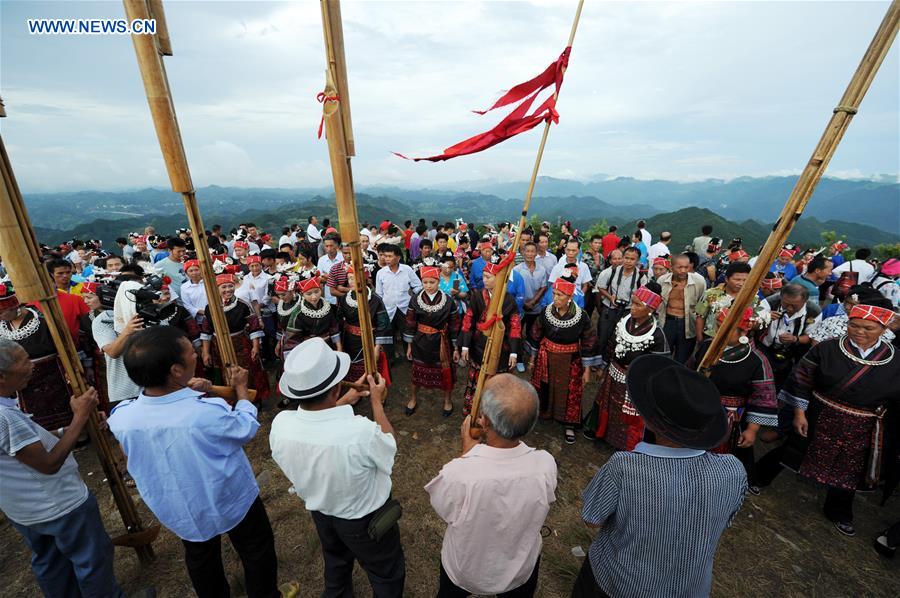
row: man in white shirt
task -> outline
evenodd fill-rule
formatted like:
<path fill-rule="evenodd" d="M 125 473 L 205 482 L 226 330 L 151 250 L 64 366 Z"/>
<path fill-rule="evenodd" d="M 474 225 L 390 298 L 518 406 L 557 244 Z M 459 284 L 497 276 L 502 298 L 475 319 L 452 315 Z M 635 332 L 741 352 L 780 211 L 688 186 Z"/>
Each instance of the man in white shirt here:
<path fill-rule="evenodd" d="M 325 596 L 353 596 L 352 572 L 355 559 L 368 575 L 374 596 L 402 596 L 405 582 L 405 562 L 397 521 L 399 514 L 390 515 L 395 502 L 390 499 L 392 486 L 391 475 L 397 446 L 393 428 L 384 411 L 384 403 L 387 393 L 384 379 L 368 376 L 369 391 L 351 390 L 340 396 L 340 383 L 349 370 L 351 360 L 347 354 L 333 351 L 321 338 L 315 337 L 300 344 L 287 357 L 279 384 L 281 393 L 300 402 L 298 410 L 281 412 L 273 420 L 269 439 L 272 457 L 287 477 L 311 514 L 317 530 L 324 556 Z M 364 395 L 369 395 L 374 421 L 354 414 L 352 406 Z"/>
<path fill-rule="evenodd" d="M 306 236 L 308 241 L 314 246 L 318 244 L 322 239 L 321 233 L 317 227 L 318 219 L 314 216 L 310 216 L 308 219 L 308 224 Z"/>
<path fill-rule="evenodd" d="M 335 234 L 329 234 L 324 237 L 323 242 L 325 253 L 318 259 L 317 268 L 321 277 L 321 284 L 325 289 L 325 299 L 333 305 L 337 305 L 337 297 L 332 294 L 330 287 L 326 286 L 327 277 L 333 266 L 340 262 L 344 262 L 344 257 L 339 250 L 341 242 L 340 237 Z"/>
<path fill-rule="evenodd" d="M 549 251 L 549 234 L 545 232 L 541 232 L 536 235 L 537 254 L 535 259 L 536 263 L 545 269 L 548 273 L 552 272 L 558 261 L 555 255 Z"/>
<path fill-rule="evenodd" d="M 857 283 L 862 283 L 871 281 L 875 274 L 875 268 L 867 261 L 871 255 L 871 251 L 867 248 L 860 248 L 855 253 L 855 259 L 847 261 L 832 270 L 832 275 L 839 278 L 843 272 L 855 272 L 859 273 Z"/>
<path fill-rule="evenodd" d="M 650 232 L 646 230 L 645 226 L 646 226 L 644 219 L 637 221 L 637 227 L 639 232 L 641 233 L 642 241 L 647 248 L 651 247 L 652 241 L 652 236 Z"/>
<path fill-rule="evenodd" d="M 375 292 L 382 298 L 392 326 L 394 336 L 403 329 L 407 310 L 410 302 L 411 293 L 416 293 L 423 288 L 421 281 L 408 265 L 400 263 L 401 255 L 400 247 L 392 244 L 384 244 L 378 247 L 379 254 L 385 258 L 385 266 L 379 269 L 376 276 Z M 395 357 L 394 342 L 384 346 L 386 356 L 391 360 Z M 403 354 L 407 353 L 404 348 Z"/>
<path fill-rule="evenodd" d="M 10 339 L 0 338 L 0 508 L 10 523 L 22 536 L 32 553 L 32 570 L 44 596 L 76 595 L 120 597 L 124 596 L 115 578 L 113 567 L 113 546 L 104 528 L 96 500 L 80 477 L 77 464 L 71 452 L 98 402 L 97 392 L 92 388 L 70 401 L 73 417 L 71 424 L 55 437 L 19 410 L 15 395 L 29 384 L 33 368 L 26 351 Z M 17 549 L 7 545 L 10 552 Z"/>
<path fill-rule="evenodd" d="M 482 443 L 470 436 L 471 415 L 464 420 L 461 432 L 462 455 L 446 464 L 439 473 L 425 488 L 435 511 L 447 524 L 441 552 L 439 596 L 508 595 L 525 598 L 533 596 L 537 586 L 542 541 L 540 532 L 555 496 L 557 469 L 555 461 L 548 452 L 530 447 L 520 440 L 534 429 L 538 414 L 538 396 L 530 384 L 510 374 L 498 374 L 486 383 L 482 398 L 480 419 Z"/>
<path fill-rule="evenodd" d="M 573 239 L 567 242 L 565 250 L 565 257 L 555 265 L 550 273 L 548 281 L 552 283 L 558 278 L 563 275 L 563 271 L 568 264 L 577 264 L 578 268 L 578 275 L 576 281 L 576 285 L 581 288 L 583 293 L 587 293 L 588 287 L 592 281 L 590 270 L 586 263 L 577 259 L 580 251 L 580 244 L 577 240 Z"/>
<path fill-rule="evenodd" d="M 665 231 L 660 234 L 660 240 L 656 243 L 648 247 L 648 261 L 651 265 L 656 257 L 662 257 L 671 255 L 669 247 L 671 240 L 671 232 Z"/>

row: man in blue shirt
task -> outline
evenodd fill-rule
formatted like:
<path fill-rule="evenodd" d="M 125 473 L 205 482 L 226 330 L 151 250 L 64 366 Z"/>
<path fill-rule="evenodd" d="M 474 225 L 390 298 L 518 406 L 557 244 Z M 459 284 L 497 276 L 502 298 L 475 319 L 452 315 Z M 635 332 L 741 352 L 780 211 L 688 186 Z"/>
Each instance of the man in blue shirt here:
<path fill-rule="evenodd" d="M 128 461 L 128 468 L 144 501 L 158 519 L 183 541 L 188 572 L 198 596 L 228 596 L 230 591 L 222 565 L 220 535 L 227 532 L 243 564 L 247 596 L 252 597 L 278 597 L 277 562 L 271 525 L 259 496 L 259 489 L 243 446 L 254 437 L 259 427 L 256 407 L 248 400 L 247 371 L 236 366 L 230 366 L 230 377 L 235 396 L 234 400 L 209 396 L 211 381 L 193 378 L 197 356 L 187 336 L 177 327 L 157 326 L 136 333 L 125 348 L 124 363 L 128 376 L 143 389 L 136 400 L 122 402 L 109 417 L 109 428 L 121 444 Z"/>
<path fill-rule="evenodd" d="M 797 276 L 798 273 L 795 266 L 793 265 L 792 260 L 794 253 L 789 248 L 783 248 L 778 255 L 775 262 L 771 266 L 769 271 L 780 276 L 787 281 L 790 281 Z"/>
<path fill-rule="evenodd" d="M 819 287 L 828 279 L 832 272 L 833 266 L 832 262 L 821 256 L 816 256 L 808 265 L 804 274 L 797 276 L 790 280 L 790 284 L 798 284 L 806 287 L 809 291 L 809 299 L 815 303 L 819 303 L 820 297 Z"/>
<path fill-rule="evenodd" d="M 485 264 L 489 261 L 494 251 L 494 247 L 490 241 L 484 240 L 479 245 L 480 257 L 472 261 L 470 268 L 470 278 L 469 287 L 473 290 L 479 290 L 484 288 L 483 279 L 483 272 Z"/>

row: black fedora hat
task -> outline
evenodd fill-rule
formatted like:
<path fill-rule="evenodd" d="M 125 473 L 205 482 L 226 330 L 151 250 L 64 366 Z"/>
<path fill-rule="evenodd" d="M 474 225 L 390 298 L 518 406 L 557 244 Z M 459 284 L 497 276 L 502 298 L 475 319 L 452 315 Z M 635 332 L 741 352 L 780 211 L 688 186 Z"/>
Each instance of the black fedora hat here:
<path fill-rule="evenodd" d="M 719 390 L 707 377 L 686 367 L 667 356 L 657 355 L 644 355 L 632 362 L 628 368 L 626 383 L 629 397 L 648 425 L 656 432 L 669 440 L 689 448 L 706 450 L 717 446 L 724 441 L 728 431 L 727 415 L 721 404 Z"/>

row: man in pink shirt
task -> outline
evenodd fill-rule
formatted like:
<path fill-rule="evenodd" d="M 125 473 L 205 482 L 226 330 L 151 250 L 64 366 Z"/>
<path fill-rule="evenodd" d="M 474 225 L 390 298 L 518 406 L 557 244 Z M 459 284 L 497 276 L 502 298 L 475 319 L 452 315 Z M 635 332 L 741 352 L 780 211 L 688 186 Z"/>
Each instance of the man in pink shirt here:
<path fill-rule="evenodd" d="M 499 374 L 486 383 L 478 422 L 482 427 L 481 443 L 469 435 L 471 416 L 465 419 L 461 430 L 462 456 L 449 462 L 425 488 L 435 511 L 448 525 L 442 544 L 438 598 L 466 597 L 471 594 L 504 597 L 532 597 L 536 591 L 542 542 L 540 532 L 555 496 L 558 469 L 550 453 L 530 447 L 520 440 L 533 430 L 538 416 L 538 397 L 532 385 L 509 374 Z"/>

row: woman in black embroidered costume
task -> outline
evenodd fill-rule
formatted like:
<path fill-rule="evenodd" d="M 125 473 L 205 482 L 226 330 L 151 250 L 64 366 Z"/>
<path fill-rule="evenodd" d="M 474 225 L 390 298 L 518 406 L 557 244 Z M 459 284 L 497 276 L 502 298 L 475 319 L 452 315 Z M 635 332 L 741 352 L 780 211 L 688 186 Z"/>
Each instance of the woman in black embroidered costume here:
<path fill-rule="evenodd" d="M 347 267 L 348 285 L 351 291 L 337 299 L 337 312 L 340 325 L 343 350 L 351 357 L 351 365 L 344 380 L 354 382 L 365 374 L 365 366 L 363 354 L 357 297 L 354 289 L 356 269 L 352 264 Z M 382 350 L 382 346 L 391 343 L 393 339 L 390 321 L 382 299 L 369 288 L 367 297 L 374 338 L 378 371 L 389 380 L 386 356 Z"/>
<path fill-rule="evenodd" d="M 828 340 L 815 346 L 802 358 L 779 395 L 780 400 L 794 407 L 794 430 L 783 445 L 764 456 L 757 465 L 754 477 L 757 486 L 767 486 L 777 475 L 783 465 L 795 470 L 802 476 L 827 486 L 824 514 L 842 534 L 853 536 L 855 532 L 852 507 L 856 489 L 872 489 L 878 482 L 884 456 L 885 434 L 895 434 L 897 430 L 885 430 L 886 413 L 900 408 L 900 358 L 895 357 L 895 348 L 880 338 L 894 316 L 889 300 L 873 300 L 883 305 L 857 305 L 850 311 L 847 335 Z"/>
<path fill-rule="evenodd" d="M 15 341 L 26 351 L 33 366 L 33 372 L 27 387 L 18 392 L 19 405 L 22 411 L 33 415 L 33 420 L 46 429 L 54 430 L 71 424 L 72 414 L 69 404 L 69 399 L 73 393 L 68 384 L 51 335 L 43 316 L 37 309 L 20 304 L 11 286 L 0 284 L 0 337 Z"/>
<path fill-rule="evenodd" d="M 589 376 L 589 367 L 600 364 L 594 327 L 586 313 L 571 300 L 575 290 L 575 282 L 561 277 L 553 283 L 553 303 L 543 310 L 533 324 L 530 339 L 527 343 L 527 348 L 534 357 L 530 362 L 531 382 L 537 391 L 540 399 L 540 418 L 553 419 L 563 424 L 565 441 L 570 444 L 575 443 L 575 426 L 581 422 L 581 404 L 584 386 Z"/>
<path fill-rule="evenodd" d="M 618 321 L 606 352 L 610 357 L 606 375 L 602 382 L 595 403 L 596 417 L 588 416 L 585 427 L 585 436 L 592 430 L 594 438 L 601 438 L 617 450 L 630 451 L 643 439 L 644 423 L 628 396 L 625 383 L 628 367 L 633 360 L 645 354 L 668 354 L 669 350 L 663 330 L 657 323 L 655 314 L 662 302 L 661 289 L 658 283 L 652 281 L 632 292 L 630 312 Z"/>
<path fill-rule="evenodd" d="M 270 389 L 267 375 L 259 360 L 260 340 L 264 333 L 260 323 L 252 307 L 245 302 L 234 297 L 236 277 L 231 274 L 220 274 L 216 279 L 231 337 L 237 357 L 238 365 L 249 371 L 249 387 L 257 391 L 255 402 L 259 405 L 269 394 Z M 208 306 L 207 307 L 200 337 L 202 344 L 202 358 L 206 368 L 212 368 L 214 372 L 207 371 L 211 378 L 218 381 L 225 380 L 221 373 L 223 365 L 217 345 Z"/>
<path fill-rule="evenodd" d="M 314 337 L 321 337 L 333 348 L 338 351 L 343 351 L 336 308 L 324 299 L 319 277 L 317 273 L 301 275 L 298 286 L 301 296 L 297 306 L 293 310 L 288 320 L 282 341 L 280 352 L 284 359 L 292 349 L 307 339 Z"/>
<path fill-rule="evenodd" d="M 455 300 L 439 289 L 440 268 L 433 266 L 422 266 L 419 271 L 424 289 L 412 298 L 406 316 L 404 339 L 408 344 L 407 358 L 412 360 L 411 395 L 405 411 L 407 415 L 412 415 L 417 409 L 418 388 L 437 389 L 444 393 L 442 414 L 447 418 L 453 411 L 451 396 L 455 381 L 455 363 L 459 358 L 458 350 L 454 350 L 460 325 L 458 310 Z"/>
<path fill-rule="evenodd" d="M 459 340 L 460 356 L 460 366 L 469 363 L 469 370 L 464 396 L 463 415 L 469 415 L 477 383 L 487 338 L 483 331 L 489 328 L 490 324 L 486 323 L 488 309 L 494 289 L 496 277 L 505 265 L 498 263 L 486 263 L 483 273 L 484 288 L 473 292 L 468 308 L 463 317 Z M 521 348 L 522 329 L 521 322 L 515 301 L 511 295 L 506 293 L 501 311 L 503 323 L 505 328 L 501 353 L 497 367 L 497 373 L 504 373 L 515 368 Z"/>
<path fill-rule="evenodd" d="M 720 359 L 711 369 L 710 378 L 720 391 L 722 404 L 728 414 L 729 434 L 723 444 L 710 452 L 734 454 L 742 462 L 749 477 L 754 464 L 754 446 L 760 426 L 777 427 L 778 421 L 777 413 L 778 409 L 773 371 L 766 357 L 754 346 L 749 337 L 760 322 L 752 308 L 747 308 L 738 326 L 733 329 Z M 697 354 L 686 363 L 687 367 L 694 369 L 702 360 L 713 339 L 705 339 L 698 348 Z M 729 308 L 723 308 L 718 315 L 720 326 L 728 312 Z M 750 492 L 758 495 L 758 488 L 752 487 Z"/>

